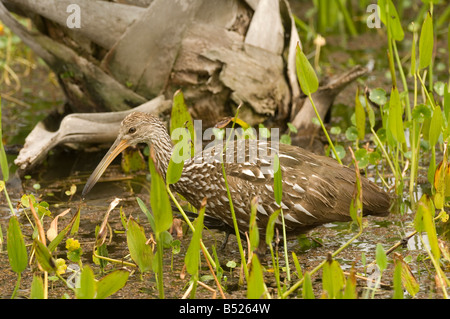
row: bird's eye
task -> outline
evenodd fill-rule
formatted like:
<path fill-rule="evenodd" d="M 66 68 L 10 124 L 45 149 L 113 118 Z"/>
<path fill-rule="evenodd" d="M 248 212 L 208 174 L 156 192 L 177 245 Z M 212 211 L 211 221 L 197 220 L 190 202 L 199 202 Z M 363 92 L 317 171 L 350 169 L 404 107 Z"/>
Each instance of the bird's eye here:
<path fill-rule="evenodd" d="M 129 134 L 132 134 L 136 132 L 136 128 L 135 127 L 131 127 L 128 131 Z"/>

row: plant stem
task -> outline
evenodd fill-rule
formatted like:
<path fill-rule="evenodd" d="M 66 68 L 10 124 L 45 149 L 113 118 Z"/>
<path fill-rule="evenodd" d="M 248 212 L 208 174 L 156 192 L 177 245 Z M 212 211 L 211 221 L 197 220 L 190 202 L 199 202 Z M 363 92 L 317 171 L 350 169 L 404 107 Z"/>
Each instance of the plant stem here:
<path fill-rule="evenodd" d="M 227 180 L 227 178 L 223 161 L 222 162 L 222 172 L 224 177 L 225 183 L 226 188 L 229 201 L 230 209 L 233 221 L 233 224 L 238 245 L 239 251 L 241 258 L 241 262 L 243 266 L 246 279 L 248 279 L 249 275 L 247 264 L 245 260 L 244 250 L 243 249 L 238 226 L 236 217 L 229 187 Z"/>
<path fill-rule="evenodd" d="M 416 133 L 417 126 L 414 119 L 412 122 L 412 137 L 410 138 L 411 144 L 411 172 L 409 188 L 411 204 L 412 202 L 414 206 L 414 195 L 413 197 L 414 186 L 416 183 L 416 176 L 418 169 L 418 159 L 420 147 L 419 148 L 420 140 L 420 133 L 421 129 Z M 414 108 L 417 104 L 417 75 L 415 71 L 413 75 L 414 77 Z M 418 139 L 416 142 L 416 134 Z"/>
<path fill-rule="evenodd" d="M 398 67 L 403 86 L 404 91 L 406 92 L 405 96 L 406 100 L 406 109 L 407 117 L 408 121 L 411 121 L 412 117 L 410 105 L 409 96 L 409 92 L 406 79 L 398 52 L 396 44 L 396 42 L 394 39 L 393 44 L 393 48 L 394 54 Z"/>
<path fill-rule="evenodd" d="M 432 107 L 432 108 L 434 112 L 435 107 L 436 107 L 432 99 L 431 99 L 425 84 L 419 72 L 417 72 L 417 76 L 422 86 L 423 90 L 424 91 L 426 96 Z"/>
<path fill-rule="evenodd" d="M 192 232 L 196 231 L 193 225 L 176 199 L 171 191 L 168 184 L 167 184 L 166 188 L 169 195 L 182 215 L 185 221 L 188 225 Z M 204 251 L 207 258 L 211 264 L 214 268 L 217 268 L 216 264 L 209 253 L 204 244 L 202 240 L 200 240 L 200 243 L 201 247 Z"/>
<path fill-rule="evenodd" d="M 398 178 L 398 174 L 396 169 L 394 167 L 387 152 L 382 143 L 379 139 L 375 131 L 371 128 L 372 133 L 375 139 L 376 143 L 381 149 L 394 175 L 396 179 Z"/>
<path fill-rule="evenodd" d="M 278 294 L 279 295 L 281 295 L 281 288 L 279 274 L 278 262 L 275 259 L 274 255 L 273 248 L 272 244 L 269 245 L 271 256 L 272 262 L 274 270 L 275 279 L 277 284 Z"/>
<path fill-rule="evenodd" d="M 133 267 L 137 267 L 136 264 L 123 261 L 123 260 L 112 259 L 107 257 L 96 254 L 95 250 L 95 246 L 94 248 L 93 251 L 93 257 L 100 259 L 102 259 L 112 263 L 115 263 L 127 266 Z"/>
<path fill-rule="evenodd" d="M 291 280 L 290 274 L 290 270 L 288 258 L 287 243 L 286 231 L 285 227 L 285 223 L 283 211 L 281 208 L 281 215 L 283 230 L 283 234 L 284 252 L 285 258 L 286 272 L 286 276 L 288 281 L 290 282 Z"/>
<path fill-rule="evenodd" d="M 237 109 L 236 115 L 234 116 L 231 133 L 226 141 L 222 151 L 222 159 L 221 164 L 222 168 L 222 172 L 225 183 L 231 213 L 237 241 L 240 255 L 241 259 L 241 263 L 243 267 L 245 276 L 248 281 L 249 275 L 248 268 L 245 259 L 244 251 L 243 249 L 238 226 L 233 203 L 225 169 L 223 158 L 223 153 L 226 151 L 229 140 L 233 134 L 233 132 L 239 112 L 241 104 Z"/>
<path fill-rule="evenodd" d="M 73 293 L 75 293 L 75 289 L 71 287 L 70 286 L 67 282 L 60 274 L 56 273 L 55 274 L 58 278 L 60 280 L 70 289 L 71 289 Z M 48 273 L 46 271 L 44 274 L 44 282 L 48 282 L 47 277 L 48 277 Z M 47 299 L 48 297 L 46 293 L 45 292 L 44 299 Z M 46 291 L 47 291 L 47 288 L 49 287 L 47 287 L 43 290 Z M 48 285 L 49 284 L 43 284 L 46 286 L 48 286 Z"/>
<path fill-rule="evenodd" d="M 16 214 L 13 207 L 9 196 L 6 188 L 6 183 L 4 186 L 4 190 L 5 196 L 7 200 L 11 213 L 11 214 L 15 216 Z"/>
<path fill-rule="evenodd" d="M 18 276 L 15 287 L 11 296 L 11 299 L 15 299 L 18 289 L 20 286 L 21 278 L 21 274 L 22 273 L 18 272 Z"/>
<path fill-rule="evenodd" d="M 321 118 L 318 112 L 311 95 L 308 95 L 308 97 L 315 112 L 317 119 L 318 119 L 324 133 L 333 152 L 335 156 L 337 161 L 342 165 L 342 163 L 338 155 L 332 142 Z"/>
<path fill-rule="evenodd" d="M 436 261 L 436 260 L 431 252 L 428 248 L 426 243 L 425 243 L 421 234 L 419 234 L 422 244 L 430 258 L 436 271 L 436 273 L 439 279 L 443 294 L 444 294 L 445 299 L 448 299 L 448 295 L 446 289 L 447 286 L 450 286 L 450 282 L 447 277 L 443 273 L 438 261 Z"/>
<path fill-rule="evenodd" d="M 161 238 L 157 238 L 157 244 L 158 264 L 157 283 L 158 287 L 159 297 L 160 299 L 164 299 L 164 294 L 163 275 L 163 247 L 162 243 Z"/>
<path fill-rule="evenodd" d="M 211 264 L 207 258 L 206 260 L 211 273 L 215 281 L 221 295 L 223 299 L 227 299 L 226 298 L 224 294 L 220 283 L 215 273 Z M 206 257 L 206 253 L 204 247 L 201 247 L 203 253 Z"/>

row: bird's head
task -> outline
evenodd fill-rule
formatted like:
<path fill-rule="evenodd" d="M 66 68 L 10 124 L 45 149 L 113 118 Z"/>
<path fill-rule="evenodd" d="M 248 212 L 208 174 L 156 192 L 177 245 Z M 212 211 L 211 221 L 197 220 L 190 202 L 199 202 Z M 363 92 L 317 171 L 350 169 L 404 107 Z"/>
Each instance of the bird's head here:
<path fill-rule="evenodd" d="M 139 112 L 133 112 L 125 117 L 120 126 L 118 135 L 114 143 L 93 172 L 89 178 L 82 192 L 82 199 L 90 191 L 110 164 L 122 151 L 131 146 L 141 143 L 145 143 L 149 145 L 156 143 L 161 143 L 161 141 L 170 143 L 170 137 L 168 137 L 167 131 L 165 125 L 155 116 L 150 114 Z"/>
<path fill-rule="evenodd" d="M 163 122 L 157 117 L 148 113 L 138 112 L 133 112 L 125 117 L 121 124 L 116 142 L 122 141 L 126 147 L 135 145 L 139 143 L 144 143 L 151 144 L 155 141 L 161 138 L 161 134 L 167 134 L 167 130 Z"/>

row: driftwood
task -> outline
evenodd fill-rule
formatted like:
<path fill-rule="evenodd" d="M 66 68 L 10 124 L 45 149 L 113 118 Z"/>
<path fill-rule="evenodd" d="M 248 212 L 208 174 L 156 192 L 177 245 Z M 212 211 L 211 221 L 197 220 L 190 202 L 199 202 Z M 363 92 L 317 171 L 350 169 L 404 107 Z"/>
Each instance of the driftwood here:
<path fill-rule="evenodd" d="M 191 113 L 195 119 L 201 119 L 205 128 L 214 125 L 223 117 L 233 115 L 236 107 L 242 103 L 240 118 L 252 125 L 264 123 L 268 126 L 284 127 L 289 120 L 301 131 L 306 132 L 311 126 L 311 106 L 301 93 L 297 79 L 295 63 L 295 49 L 297 44 L 301 44 L 287 0 L 125 0 L 118 3 L 106 1 L 72 0 L 0 0 L 0 19 L 49 65 L 56 74 L 67 98 L 67 103 L 72 113 L 107 112 L 118 112 L 137 107 L 159 96 L 164 96 L 164 100 L 171 100 L 177 90 L 182 89 Z M 320 114 L 324 115 L 341 89 L 352 80 L 366 72 L 364 68 L 356 68 L 343 75 L 327 81 L 314 96 Z M 17 161 L 24 170 L 35 165 L 48 152 L 48 147 L 42 148 L 42 154 L 37 155 L 28 140 Z M 68 5 L 78 5 L 81 16 L 81 28 L 68 28 L 67 23 L 69 16 Z M 14 19 L 9 10 L 31 18 L 38 31 L 29 31 Z M 40 125 L 35 129 L 48 139 L 45 145 L 54 145 L 55 139 L 61 138 L 57 144 L 64 141 L 59 135 L 46 134 Z M 74 136 L 83 135 L 81 131 Z M 71 121 L 79 118 L 72 116 Z"/>
<path fill-rule="evenodd" d="M 63 119 L 58 130 L 54 132 L 50 131 L 45 125 L 43 121 L 39 122 L 27 137 L 24 146 L 15 161 L 22 173 L 32 168 L 41 161 L 50 150 L 57 145 L 61 144 L 78 143 L 107 143 L 113 141 L 117 136 L 120 124 L 124 117 L 133 111 L 140 111 L 155 114 L 159 114 L 168 110 L 171 106 L 171 102 L 160 96 L 133 109 L 119 112 L 95 113 L 82 113 L 70 114 Z"/>

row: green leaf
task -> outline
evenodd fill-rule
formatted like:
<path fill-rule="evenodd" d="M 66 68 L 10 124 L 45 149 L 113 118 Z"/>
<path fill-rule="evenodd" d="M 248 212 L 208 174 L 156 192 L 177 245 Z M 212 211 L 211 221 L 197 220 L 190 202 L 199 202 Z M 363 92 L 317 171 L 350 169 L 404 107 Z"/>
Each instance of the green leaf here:
<path fill-rule="evenodd" d="M 257 197 L 255 197 L 251 202 L 251 213 L 249 225 L 249 235 L 251 251 L 255 251 L 258 248 L 259 244 L 259 231 L 256 220 L 257 208 L 258 203 L 257 201 Z"/>
<path fill-rule="evenodd" d="M 127 228 L 127 224 L 128 222 L 122 206 L 119 209 L 119 214 L 122 226 L 126 231 Z"/>
<path fill-rule="evenodd" d="M 346 153 L 345 149 L 342 145 L 338 144 L 340 145 L 335 145 L 335 149 L 337 154 L 340 159 L 343 159 L 345 157 Z M 334 159 L 335 157 L 334 152 L 332 152 L 332 155 Z M 353 129 L 355 129 L 354 126 Z"/>
<path fill-rule="evenodd" d="M 189 159 L 191 155 L 190 140 L 189 133 L 186 129 L 182 128 L 176 130 L 173 135 L 179 136 L 183 136 L 178 143 L 174 146 L 167 170 L 166 179 L 167 184 L 174 184 L 178 181 L 182 174 L 183 169 L 185 160 Z"/>
<path fill-rule="evenodd" d="M 97 282 L 97 290 L 96 299 L 103 299 L 113 294 L 122 288 L 126 283 L 128 279 L 129 273 L 127 270 L 120 269 L 114 271 L 103 278 Z"/>
<path fill-rule="evenodd" d="M 146 215 L 149 222 L 151 228 L 153 232 L 156 232 L 154 217 L 150 212 L 143 201 L 138 197 L 136 197 L 136 201 L 137 201 L 140 208 L 142 212 Z"/>
<path fill-rule="evenodd" d="M 431 119 L 432 113 L 430 106 L 424 104 L 420 104 L 415 106 L 412 112 L 412 118 L 420 123 L 424 122 L 427 119 Z"/>
<path fill-rule="evenodd" d="M 176 254 L 180 253 L 181 249 L 181 241 L 177 239 L 178 240 L 172 240 L 171 245 L 172 249 L 172 253 L 175 254 Z"/>
<path fill-rule="evenodd" d="M 295 134 L 299 132 L 298 131 L 297 129 L 292 123 L 288 122 L 287 125 L 289 129 L 289 131 Z"/>
<path fill-rule="evenodd" d="M 290 145 L 292 144 L 292 141 L 290 135 L 286 134 L 282 134 L 280 139 L 280 143 Z"/>
<path fill-rule="evenodd" d="M 278 205 L 281 205 L 282 197 L 282 174 L 280 165 L 280 161 L 277 153 L 274 156 L 274 162 L 273 166 L 274 172 L 274 194 L 275 200 Z"/>
<path fill-rule="evenodd" d="M 122 153 L 121 166 L 122 170 L 126 173 L 137 172 L 135 171 L 145 170 L 147 166 L 144 158 L 139 149 L 130 148 L 126 148 Z"/>
<path fill-rule="evenodd" d="M 380 270 L 380 272 L 382 272 L 386 269 L 387 265 L 387 259 L 386 254 L 384 250 L 382 245 L 379 242 L 376 247 L 376 263 L 378 266 Z"/>
<path fill-rule="evenodd" d="M 440 96 L 444 96 L 445 84 L 445 83 L 441 81 L 438 81 L 434 83 L 433 88 L 436 93 Z"/>
<path fill-rule="evenodd" d="M 386 104 L 387 102 L 387 98 L 385 90 L 381 88 L 377 88 L 375 89 L 370 91 L 369 98 L 372 102 L 380 106 L 382 106 Z"/>
<path fill-rule="evenodd" d="M 80 214 L 80 210 L 78 210 L 77 214 L 72 218 L 68 225 L 52 240 L 48 246 L 48 248 L 50 252 L 54 251 L 59 244 L 69 231 L 70 230 L 74 228 L 72 227 L 78 219 L 78 223 L 79 222 Z"/>
<path fill-rule="evenodd" d="M 313 292 L 311 279 L 309 271 L 304 274 L 304 278 L 302 290 L 303 299 L 315 299 L 314 293 Z"/>
<path fill-rule="evenodd" d="M 345 283 L 345 291 L 344 289 L 343 299 L 355 299 L 357 298 L 356 285 L 356 281 L 355 272 L 353 268 L 352 269 L 350 273 L 347 277 Z"/>
<path fill-rule="evenodd" d="M 395 263 L 395 267 L 393 279 L 393 284 L 394 288 L 393 299 L 403 299 L 403 294 L 401 271 L 402 272 L 401 264 L 397 262 Z"/>
<path fill-rule="evenodd" d="M 36 201 L 35 196 L 31 194 L 29 195 L 24 194 L 21 198 L 21 205 L 24 207 L 28 208 L 30 204 L 29 203 L 30 198 L 33 205 L 37 202 Z"/>
<path fill-rule="evenodd" d="M 443 111 L 444 109 L 444 114 L 447 124 L 447 130 L 446 130 L 444 138 L 447 138 L 450 133 L 449 131 L 450 129 L 450 93 L 448 90 L 448 83 L 445 83 L 444 90 L 444 100 L 443 105 L 444 103 Z"/>
<path fill-rule="evenodd" d="M 401 283 L 411 296 L 414 297 L 418 293 L 420 288 L 419 284 L 415 278 L 409 266 L 405 260 L 399 255 L 394 255 L 395 271 L 396 272 L 398 271 L 397 268 L 400 268 L 401 279 Z M 396 286 L 395 277 L 394 278 L 394 297 L 395 293 Z M 398 297 L 400 297 L 400 293 L 398 291 Z M 403 291 L 401 296 L 403 299 Z M 400 287 L 397 289 L 401 289 Z M 393 275 L 396 276 L 396 274 Z"/>
<path fill-rule="evenodd" d="M 402 41 L 404 37 L 404 33 L 399 16 L 395 7 L 391 0 L 378 0 L 379 11 L 381 20 L 384 24 L 389 26 L 393 38 L 397 41 Z M 385 18 L 388 16 L 390 17 L 389 21 Z M 388 8 L 389 13 L 386 12 Z"/>
<path fill-rule="evenodd" d="M 417 232 L 423 232 L 424 230 L 424 224 L 423 220 L 425 213 L 425 211 L 434 209 L 433 203 L 428 195 L 424 194 L 419 201 L 417 205 L 417 208 L 414 220 L 414 225 Z"/>
<path fill-rule="evenodd" d="M 428 241 L 430 245 L 431 251 L 435 259 L 435 260 L 439 261 L 440 257 L 440 251 L 438 243 L 437 235 L 436 230 L 434 219 L 435 211 L 434 209 L 426 209 L 424 210 L 423 211 L 423 230 L 427 233 L 428 239 Z"/>
<path fill-rule="evenodd" d="M 72 235 L 72 236 L 78 233 L 79 225 L 80 224 L 81 208 L 79 208 L 74 219 L 75 219 L 72 225 L 71 232 L 70 230 L 70 235 Z M 71 222 L 72 224 L 72 221 Z"/>
<path fill-rule="evenodd" d="M 373 165 L 377 165 L 382 158 L 382 157 L 378 151 L 376 151 L 374 152 L 368 153 L 368 155 L 369 163 Z"/>
<path fill-rule="evenodd" d="M 404 133 L 403 122 L 402 115 L 403 117 L 403 112 L 399 94 L 397 87 L 393 86 L 391 93 L 391 96 L 389 106 L 388 128 L 395 140 L 399 143 L 405 143 L 406 141 Z"/>
<path fill-rule="evenodd" d="M 292 250 L 292 258 L 294 262 L 295 267 L 298 275 L 298 278 L 301 280 L 303 278 L 303 274 L 300 263 L 299 262 L 297 255 Z"/>
<path fill-rule="evenodd" d="M 1 121 L 2 117 L 1 106 L 1 96 L 0 98 L 0 166 L 2 173 L 3 179 L 6 183 L 7 182 L 9 178 L 9 168 L 6 155 L 4 148 L 2 134 L 2 128 Z"/>
<path fill-rule="evenodd" d="M 362 148 L 355 151 L 355 159 L 357 160 L 359 169 L 363 169 L 368 165 L 369 161 L 369 154 L 368 154 L 366 149 Z"/>
<path fill-rule="evenodd" d="M 172 139 L 175 143 L 179 143 L 179 136 L 174 136 L 173 134 L 178 128 L 184 129 L 185 127 L 189 131 L 190 139 L 192 142 L 192 149 L 191 156 L 195 155 L 194 154 L 194 150 L 193 148 L 195 144 L 195 133 L 193 121 L 191 116 L 186 106 L 184 96 L 181 90 L 175 92 L 173 99 L 173 103 L 171 115 L 170 128 L 170 132 Z"/>
<path fill-rule="evenodd" d="M 330 128 L 330 134 L 337 135 L 339 135 L 341 132 L 342 131 L 340 127 L 338 126 L 334 126 Z"/>
<path fill-rule="evenodd" d="M 247 299 L 258 299 L 262 298 L 265 291 L 264 279 L 263 274 L 262 267 L 256 254 L 253 254 L 251 264 L 249 275 L 247 291 Z"/>
<path fill-rule="evenodd" d="M 297 43 L 296 54 L 296 63 L 297 75 L 299 82 L 301 88 L 304 94 L 309 96 L 310 95 L 317 91 L 319 85 L 317 76 L 314 70 L 298 44 Z"/>
<path fill-rule="evenodd" d="M 420 35 L 419 44 L 419 68 L 422 69 L 427 67 L 431 64 L 433 51 L 434 42 L 433 25 L 433 21 L 432 16 L 429 11 L 423 23 Z"/>
<path fill-rule="evenodd" d="M 199 268 L 200 248 L 200 241 L 202 237 L 203 225 L 204 213 L 205 211 L 206 201 L 204 206 L 202 202 L 202 206 L 200 210 L 194 226 L 195 230 L 188 248 L 185 258 L 186 270 L 193 276 L 197 277 Z"/>
<path fill-rule="evenodd" d="M 46 246 L 42 243 L 39 240 L 35 239 L 33 245 L 34 243 L 34 247 L 36 254 L 37 259 L 40 265 L 43 269 L 49 273 L 52 273 L 56 271 L 56 267 L 55 262 L 50 252 Z"/>
<path fill-rule="evenodd" d="M 162 244 L 164 249 L 172 248 L 173 237 L 172 236 L 169 231 L 163 231 L 162 233 L 161 231 L 160 237 L 159 239 L 161 244 Z"/>
<path fill-rule="evenodd" d="M 80 276 L 80 285 L 79 287 L 75 289 L 75 294 L 77 299 L 92 299 L 95 297 L 96 291 L 96 283 L 93 271 L 88 265 L 84 266 Z"/>
<path fill-rule="evenodd" d="M 339 264 L 336 260 L 332 260 L 331 262 L 327 261 L 323 267 L 322 280 L 323 288 L 327 293 L 329 299 L 334 299 L 342 297 L 342 291 L 344 287 L 345 278 L 342 270 Z"/>
<path fill-rule="evenodd" d="M 237 263 L 233 260 L 231 260 L 226 263 L 226 267 L 234 269 L 237 265 Z"/>
<path fill-rule="evenodd" d="M 280 208 L 270 215 L 269 220 L 266 227 L 266 237 L 265 237 L 267 245 L 271 245 L 274 235 L 274 226 L 279 214 L 280 214 L 281 210 Z"/>
<path fill-rule="evenodd" d="M 155 234 L 158 242 L 160 233 L 170 228 L 173 219 L 171 206 L 168 194 L 167 193 L 164 180 L 158 171 L 157 171 L 153 161 L 150 156 L 149 164 L 151 176 L 151 180 L 150 201 L 155 223 Z"/>
<path fill-rule="evenodd" d="M 146 244 L 147 241 L 143 227 L 136 222 L 131 216 L 128 221 L 127 228 L 127 242 L 131 257 L 138 266 L 142 273 L 147 272 L 152 270 L 152 265 L 153 255 L 152 250 L 150 246 Z"/>
<path fill-rule="evenodd" d="M 436 142 L 437 143 L 442 130 L 443 122 L 442 112 L 439 106 L 436 106 L 433 113 L 431 120 L 432 125 L 430 125 L 429 133 L 429 137 L 428 139 L 431 147 L 435 146 Z"/>
<path fill-rule="evenodd" d="M 7 233 L 7 247 L 9 262 L 13 271 L 19 274 L 26 269 L 28 263 L 28 259 L 27 252 L 23 236 L 20 227 L 19 223 L 16 216 L 11 216 L 9 222 Z"/>
<path fill-rule="evenodd" d="M 67 252 L 67 258 L 71 261 L 77 263 L 80 261 L 82 253 L 82 249 L 80 247 L 79 249 L 72 251 Z"/>
<path fill-rule="evenodd" d="M 352 126 L 348 127 L 345 133 L 346 137 L 349 141 L 356 141 L 358 137 L 358 131 L 356 127 L 355 126 Z"/>
<path fill-rule="evenodd" d="M 33 274 L 33 279 L 31 285 L 30 299 L 44 299 L 44 288 L 43 281 L 41 277 L 41 276 L 35 274 L 34 276 Z"/>
<path fill-rule="evenodd" d="M 102 245 L 96 248 L 96 255 L 103 257 L 108 257 L 109 255 L 106 242 L 105 244 L 104 242 Z M 97 263 L 95 264 L 99 265 L 102 270 L 108 265 L 109 261 L 102 258 L 95 258 L 97 259 Z M 94 256 L 93 259 L 94 261 Z"/>

